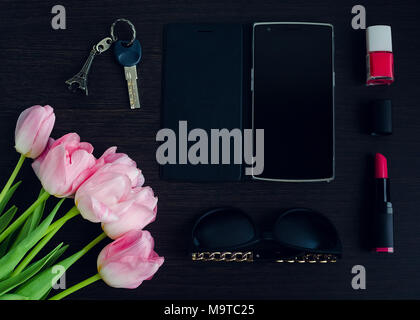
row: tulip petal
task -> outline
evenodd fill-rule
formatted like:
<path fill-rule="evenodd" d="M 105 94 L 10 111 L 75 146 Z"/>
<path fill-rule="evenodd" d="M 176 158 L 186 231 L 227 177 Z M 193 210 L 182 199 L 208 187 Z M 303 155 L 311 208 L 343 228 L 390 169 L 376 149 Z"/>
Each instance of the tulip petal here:
<path fill-rule="evenodd" d="M 43 188 L 50 194 L 60 197 L 67 191 L 68 187 L 66 187 L 68 183 L 67 172 L 68 170 L 66 164 L 66 151 L 64 145 L 59 145 L 56 147 L 51 149 L 47 154 L 41 164 L 39 168 L 39 176 L 42 183 Z"/>
<path fill-rule="evenodd" d="M 80 149 L 87 151 L 88 153 L 92 153 L 94 149 L 92 145 L 90 143 L 84 142 L 80 142 L 79 146 L 79 150 Z"/>
<path fill-rule="evenodd" d="M 73 133 L 68 133 L 64 135 L 60 138 L 56 140 L 52 147 L 53 148 L 59 145 L 65 145 L 69 144 L 78 143 L 80 142 L 80 137 L 77 133 L 71 132 Z"/>
<path fill-rule="evenodd" d="M 156 196 L 155 198 L 152 188 L 147 186 L 148 187 L 140 187 L 134 188 L 130 194 L 130 199 L 134 199 L 135 203 L 140 204 L 149 208 L 152 209 L 156 207 L 158 200 Z"/>
<path fill-rule="evenodd" d="M 74 193 L 83 182 L 88 179 L 91 174 L 90 168 L 92 168 L 95 164 L 95 157 L 90 153 L 83 149 L 75 150 L 71 156 L 70 162 L 67 173 L 68 175 L 68 179 L 73 182 L 68 186 L 72 189 L 67 192 Z"/>
<path fill-rule="evenodd" d="M 135 267 L 129 267 L 127 263 L 116 263 L 112 262 L 102 269 L 100 273 L 103 280 L 108 285 L 115 288 L 119 288 L 134 289 L 141 285 L 144 280 L 151 279 L 156 272 L 163 263 L 163 257 L 159 262 L 139 262 L 135 261 Z"/>
<path fill-rule="evenodd" d="M 32 164 L 32 167 L 35 173 L 40 180 L 40 168 L 41 164 L 45 158 L 55 141 L 53 138 L 49 138 L 46 146 L 43 152 L 36 158 Z"/>
<path fill-rule="evenodd" d="M 120 288 L 126 288 L 131 289 L 136 288 L 145 280 L 151 279 L 159 268 L 164 263 L 164 258 L 159 256 L 153 251 L 154 241 L 152 237 L 148 231 L 130 231 L 108 245 L 102 250 L 98 257 L 97 263 L 99 272 L 104 282 L 113 287 Z"/>
<path fill-rule="evenodd" d="M 15 136 L 21 130 L 24 123 L 27 118 L 31 112 L 33 110 L 42 106 L 38 105 L 35 105 L 31 107 L 24 110 L 19 116 L 17 122 L 15 132 Z"/>
<path fill-rule="evenodd" d="M 31 154 L 33 158 L 37 158 L 44 150 L 48 144 L 48 140 L 54 126 L 55 122 L 55 115 L 53 112 L 52 114 L 48 116 L 49 117 L 45 119 L 36 136 L 31 149 Z"/>
<path fill-rule="evenodd" d="M 136 204 L 132 204 L 124 214 L 120 214 L 118 219 L 114 221 L 110 222 L 103 220 L 102 227 L 104 231 L 111 239 L 115 239 L 128 232 L 132 230 L 142 230 L 146 226 L 155 220 L 156 216 L 156 211 L 152 209 L 142 206 Z"/>
<path fill-rule="evenodd" d="M 37 126 L 33 131 L 33 125 L 38 126 L 42 120 L 44 111 L 41 105 L 36 105 L 24 110 L 20 115 L 18 119 L 15 131 L 16 145 L 28 145 L 28 140 L 33 140 L 33 136 L 38 130 Z"/>
<path fill-rule="evenodd" d="M 53 110 L 50 106 L 43 107 L 39 105 L 27 109 L 22 112 L 18 119 L 15 131 L 15 147 L 17 151 L 26 156 L 32 158 L 36 158 L 43 150 L 54 125 L 55 117 Z"/>

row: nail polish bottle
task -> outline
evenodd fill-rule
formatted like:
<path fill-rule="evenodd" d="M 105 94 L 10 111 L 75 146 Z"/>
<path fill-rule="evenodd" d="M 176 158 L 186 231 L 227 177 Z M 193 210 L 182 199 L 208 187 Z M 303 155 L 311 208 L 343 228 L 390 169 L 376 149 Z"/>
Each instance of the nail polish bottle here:
<path fill-rule="evenodd" d="M 392 47 L 391 27 L 384 25 L 374 25 L 376 26 L 371 26 L 366 29 L 367 60 L 367 78 L 366 85 L 383 85 L 385 84 L 390 85 L 394 80 L 394 61 Z"/>

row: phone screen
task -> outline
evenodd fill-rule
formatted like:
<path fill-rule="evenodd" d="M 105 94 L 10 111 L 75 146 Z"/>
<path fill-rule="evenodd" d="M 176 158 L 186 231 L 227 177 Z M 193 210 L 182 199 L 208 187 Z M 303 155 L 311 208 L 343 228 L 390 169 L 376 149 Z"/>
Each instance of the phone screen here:
<path fill-rule="evenodd" d="M 300 181 L 311 180 L 330 180 L 334 178 L 334 152 L 333 49 L 333 29 L 331 25 L 323 24 L 290 24 L 256 23 L 253 30 L 253 129 L 264 129 L 264 171 L 254 179 L 293 180 Z"/>

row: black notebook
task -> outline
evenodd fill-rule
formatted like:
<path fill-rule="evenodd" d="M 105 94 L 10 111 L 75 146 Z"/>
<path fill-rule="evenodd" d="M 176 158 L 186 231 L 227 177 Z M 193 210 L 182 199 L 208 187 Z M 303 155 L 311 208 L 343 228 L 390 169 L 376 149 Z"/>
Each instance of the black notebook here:
<path fill-rule="evenodd" d="M 185 181 L 237 181 L 242 179 L 243 164 L 234 164 L 233 146 L 230 150 L 230 164 L 222 164 L 222 143 L 220 139 L 218 156 L 219 164 L 212 158 L 216 155 L 211 149 L 210 145 L 212 129 L 243 129 L 244 79 L 243 71 L 244 57 L 244 34 L 242 24 L 170 24 L 165 27 L 163 45 L 164 54 L 162 87 L 163 93 L 162 104 L 162 128 L 172 129 L 176 136 L 176 147 L 172 145 L 174 141 L 167 138 L 162 142 L 161 147 L 166 143 L 165 157 L 166 161 L 171 162 L 161 166 L 161 177 L 166 180 Z M 207 135 L 207 155 L 203 152 L 206 142 L 202 135 L 193 130 L 198 128 L 204 130 Z M 186 134 L 190 134 L 190 140 L 184 145 Z M 197 140 L 200 140 L 200 152 L 197 152 Z"/>

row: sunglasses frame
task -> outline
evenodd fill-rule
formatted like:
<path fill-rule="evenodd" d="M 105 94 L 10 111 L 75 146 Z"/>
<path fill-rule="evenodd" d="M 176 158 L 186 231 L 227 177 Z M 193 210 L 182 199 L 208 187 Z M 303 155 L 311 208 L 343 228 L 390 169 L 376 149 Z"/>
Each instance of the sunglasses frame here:
<path fill-rule="evenodd" d="M 326 250 L 305 248 L 283 243 L 277 240 L 273 236 L 274 232 L 261 232 L 251 217 L 243 211 L 237 208 L 231 207 L 217 207 L 207 211 L 198 218 L 193 225 L 191 237 L 191 256 L 193 261 L 209 261 L 242 262 L 269 261 L 293 263 L 321 263 L 336 262 L 338 258 L 341 258 L 342 252 L 341 242 L 337 230 L 330 220 L 322 214 L 311 209 L 303 208 L 292 208 L 282 211 L 277 218 L 274 225 L 276 225 L 278 221 L 286 216 L 295 212 L 305 212 L 318 215 L 327 221 L 335 235 L 336 245 L 332 248 Z M 195 232 L 199 224 L 207 217 L 216 213 L 226 211 L 235 212 L 244 216 L 250 221 L 254 230 L 254 237 L 250 240 L 242 244 L 231 247 L 226 247 L 207 249 L 194 244 L 195 240 Z M 272 250 L 275 246 L 278 250 Z M 283 254 L 288 250 L 288 254 Z M 271 244 L 271 248 L 267 249 L 268 248 Z"/>

